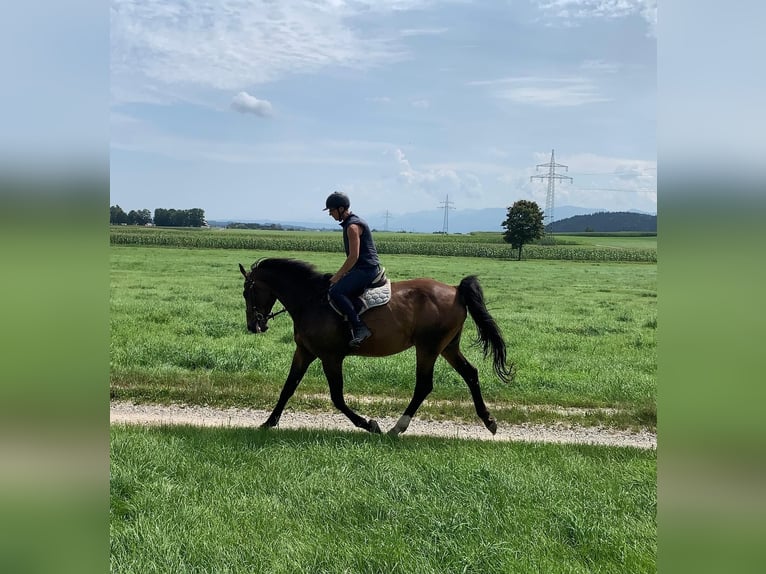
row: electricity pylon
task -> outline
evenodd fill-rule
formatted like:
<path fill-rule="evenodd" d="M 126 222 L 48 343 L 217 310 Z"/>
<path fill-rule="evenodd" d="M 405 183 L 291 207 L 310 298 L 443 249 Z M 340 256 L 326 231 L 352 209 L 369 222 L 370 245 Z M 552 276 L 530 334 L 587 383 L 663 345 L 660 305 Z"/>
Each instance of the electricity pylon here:
<path fill-rule="evenodd" d="M 451 207 L 454 203 L 449 201 L 449 196 L 447 195 L 445 201 L 440 204 L 440 207 L 443 207 L 444 211 L 443 228 L 441 233 L 448 234 L 449 216 L 448 218 L 449 209 L 456 209 L 453 207 Z"/>
<path fill-rule="evenodd" d="M 548 179 L 548 186 L 546 198 L 545 218 L 548 222 L 546 226 L 552 231 L 552 226 L 554 219 L 554 207 L 555 185 L 556 180 L 560 181 L 565 180 L 573 181 L 572 177 L 557 174 L 555 171 L 556 167 L 563 168 L 568 172 L 568 166 L 555 163 L 554 156 L 554 150 L 552 149 L 550 162 L 546 164 L 538 164 L 535 168 L 539 170 L 542 167 L 547 167 L 549 172 L 545 175 L 539 175 L 531 176 L 530 181 L 536 178 L 543 179 Z"/>
<path fill-rule="evenodd" d="M 385 229 L 383 230 L 388 231 L 389 229 L 389 224 L 388 226 L 389 219 L 393 217 L 387 209 L 385 216 Z"/>

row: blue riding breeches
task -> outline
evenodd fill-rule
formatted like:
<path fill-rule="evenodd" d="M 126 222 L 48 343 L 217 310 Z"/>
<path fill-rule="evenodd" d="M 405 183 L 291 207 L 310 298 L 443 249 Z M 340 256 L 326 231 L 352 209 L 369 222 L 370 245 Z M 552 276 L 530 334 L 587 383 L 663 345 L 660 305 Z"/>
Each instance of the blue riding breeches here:
<path fill-rule="evenodd" d="M 360 320 L 352 302 L 351 298 L 360 296 L 368 286 L 372 283 L 379 271 L 378 267 L 367 267 L 363 268 L 353 268 L 329 289 L 329 295 L 336 306 L 348 319 L 354 325 L 358 324 Z"/>

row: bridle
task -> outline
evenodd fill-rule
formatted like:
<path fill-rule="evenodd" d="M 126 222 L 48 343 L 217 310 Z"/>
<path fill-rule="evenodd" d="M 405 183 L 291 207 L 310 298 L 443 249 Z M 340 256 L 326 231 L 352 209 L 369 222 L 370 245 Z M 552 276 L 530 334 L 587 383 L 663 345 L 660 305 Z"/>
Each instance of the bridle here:
<path fill-rule="evenodd" d="M 282 313 L 286 312 L 286 308 L 276 312 L 272 312 L 264 316 L 264 315 L 257 311 L 255 312 L 256 316 L 256 320 L 261 321 L 267 321 L 272 319 L 278 315 Z"/>
<path fill-rule="evenodd" d="M 269 313 L 265 315 L 255 309 L 255 317 L 258 322 L 262 322 L 266 323 L 282 313 L 287 312 L 284 308 L 279 311 Z M 249 291 L 252 287 L 254 282 L 249 280 L 248 280 L 245 287 Z"/>

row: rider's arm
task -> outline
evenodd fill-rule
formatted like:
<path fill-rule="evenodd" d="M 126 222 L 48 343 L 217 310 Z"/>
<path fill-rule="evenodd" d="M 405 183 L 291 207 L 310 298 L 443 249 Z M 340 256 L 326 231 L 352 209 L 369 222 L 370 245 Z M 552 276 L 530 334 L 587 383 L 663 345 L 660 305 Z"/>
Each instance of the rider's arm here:
<path fill-rule="evenodd" d="M 347 272 L 351 270 L 358 260 L 360 251 L 360 241 L 361 227 L 355 224 L 350 224 L 347 229 L 347 233 L 349 242 L 349 253 L 344 263 L 337 273 L 329 280 L 333 284 L 337 283 Z"/>

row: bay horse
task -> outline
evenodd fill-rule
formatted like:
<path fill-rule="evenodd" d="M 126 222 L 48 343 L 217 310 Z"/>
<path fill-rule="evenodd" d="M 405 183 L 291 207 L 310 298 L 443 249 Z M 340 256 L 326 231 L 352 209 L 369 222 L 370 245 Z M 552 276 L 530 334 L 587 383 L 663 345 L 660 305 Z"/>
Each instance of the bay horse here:
<path fill-rule="evenodd" d="M 397 435 L 405 431 L 416 412 L 433 387 L 434 363 L 440 355 L 459 373 L 469 388 L 477 414 L 491 434 L 496 434 L 497 424 L 485 405 L 480 389 L 477 369 L 465 358 L 460 349 L 460 341 L 464 323 L 469 312 L 475 323 L 485 359 L 491 349 L 494 371 L 507 384 L 513 377 L 513 365 L 506 365 L 506 344 L 497 325 L 486 308 L 481 287 L 476 276 L 464 277 L 456 288 L 428 278 L 391 282 L 391 300 L 387 304 L 366 310 L 364 320 L 374 334 L 356 349 L 350 349 L 348 324 L 329 305 L 327 296 L 331 274 L 321 274 L 310 264 L 296 259 L 268 258 L 254 263 L 248 272 L 240 263 L 239 267 L 244 279 L 247 327 L 251 333 L 265 333 L 268 328 L 268 320 L 274 317 L 272 309 L 278 299 L 293 320 L 295 349 L 290 370 L 274 409 L 261 427 L 273 427 L 278 424 L 284 408 L 312 362 L 319 358 L 328 382 L 332 403 L 356 426 L 373 433 L 382 432 L 374 419 L 367 420 L 349 408 L 344 399 L 343 360 L 350 355 L 381 357 L 399 353 L 413 346 L 416 350 L 416 379 L 413 397 L 396 424 L 387 434 Z"/>

